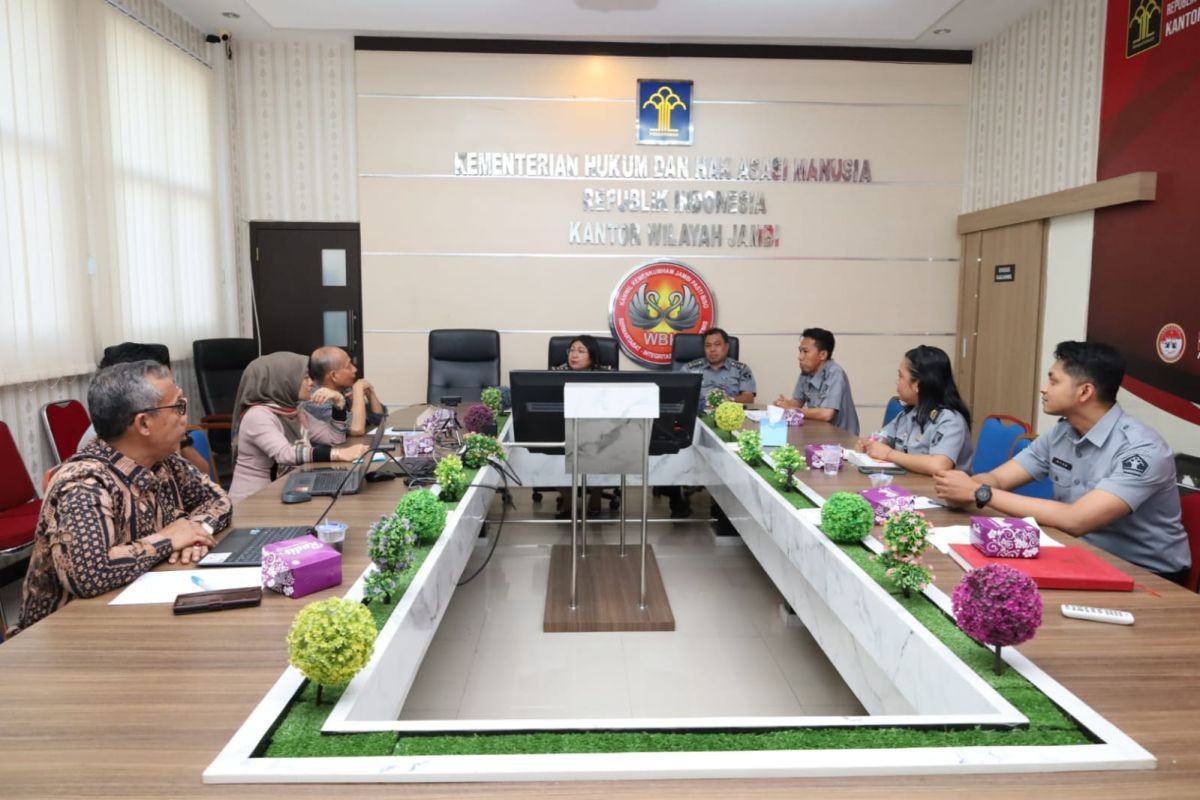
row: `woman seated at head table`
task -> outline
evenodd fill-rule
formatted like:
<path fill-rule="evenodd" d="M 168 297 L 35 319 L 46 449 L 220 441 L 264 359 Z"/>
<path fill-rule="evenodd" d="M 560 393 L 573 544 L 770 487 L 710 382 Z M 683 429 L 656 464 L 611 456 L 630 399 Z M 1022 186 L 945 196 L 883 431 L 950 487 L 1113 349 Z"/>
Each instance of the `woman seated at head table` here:
<path fill-rule="evenodd" d="M 947 354 L 939 348 L 922 345 L 906 352 L 899 365 L 896 390 L 904 409 L 878 433 L 858 441 L 857 449 L 876 459 L 894 463 L 913 473 L 931 475 L 939 471 L 953 469 L 967 469 L 972 460 L 971 413 L 958 393 Z"/>
<path fill-rule="evenodd" d="M 593 336 L 584 334 L 574 337 L 569 344 L 567 352 L 567 361 L 551 368 L 555 371 L 611 371 L 611 367 L 600 363 L 599 348 L 597 341 Z M 600 513 L 603 492 L 601 488 L 593 487 L 588 490 L 587 511 L 589 517 Z M 559 496 L 557 500 L 557 518 L 566 519 L 570 517 L 570 489 L 564 488 L 559 490 Z"/>
<path fill-rule="evenodd" d="M 344 395 L 327 387 L 314 390 L 307 372 L 307 358 L 297 353 L 277 352 L 257 358 L 248 365 L 239 384 L 234 404 L 232 442 L 235 466 L 229 497 L 236 502 L 254 493 L 294 467 L 309 462 L 353 461 L 363 455 L 368 447 L 364 444 L 342 445 L 346 438 L 348 419 Z M 331 420 L 316 420 L 298 407 L 304 400 L 332 406 Z"/>

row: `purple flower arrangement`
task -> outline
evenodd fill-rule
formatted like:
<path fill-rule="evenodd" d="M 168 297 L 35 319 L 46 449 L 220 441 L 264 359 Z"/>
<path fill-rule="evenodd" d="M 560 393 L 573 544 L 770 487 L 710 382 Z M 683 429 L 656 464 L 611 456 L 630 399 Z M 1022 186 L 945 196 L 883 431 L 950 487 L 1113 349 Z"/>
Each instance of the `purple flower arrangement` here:
<path fill-rule="evenodd" d="M 1023 573 L 1004 565 L 992 564 L 967 573 L 952 593 L 952 608 L 957 625 L 975 641 L 995 648 L 994 672 L 999 675 L 1004 668 L 1000 654 L 1001 647 L 1017 645 L 1031 639 L 1042 622 L 1043 603 L 1035 582 Z"/>
<path fill-rule="evenodd" d="M 425 431 L 429 433 L 437 433 L 445 429 L 455 417 L 455 412 L 449 408 L 437 407 L 431 409 L 422 424 Z"/>
<path fill-rule="evenodd" d="M 492 409 L 481 403 L 468 406 L 464 415 L 463 424 L 468 431 L 474 433 L 481 433 L 495 428 L 495 415 Z"/>

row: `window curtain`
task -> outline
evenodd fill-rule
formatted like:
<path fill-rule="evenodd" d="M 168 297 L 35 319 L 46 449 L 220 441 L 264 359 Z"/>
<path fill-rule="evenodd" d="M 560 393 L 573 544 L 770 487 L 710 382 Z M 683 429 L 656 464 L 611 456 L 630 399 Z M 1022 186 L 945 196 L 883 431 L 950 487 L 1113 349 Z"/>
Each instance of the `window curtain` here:
<path fill-rule="evenodd" d="M 0 305 L 0 331 L 13 346 L 0 348 L 0 385 L 91 372 L 104 346 L 126 340 L 165 343 L 177 359 L 189 356 L 193 339 L 229 335 L 237 328 L 231 259 L 225 251 L 216 155 L 218 120 L 213 70 L 104 0 L 0 0 L 5 27 L 0 48 L 0 131 L 3 137 L 0 213 L 6 240 L 0 247 L 0 284 L 8 295 Z"/>

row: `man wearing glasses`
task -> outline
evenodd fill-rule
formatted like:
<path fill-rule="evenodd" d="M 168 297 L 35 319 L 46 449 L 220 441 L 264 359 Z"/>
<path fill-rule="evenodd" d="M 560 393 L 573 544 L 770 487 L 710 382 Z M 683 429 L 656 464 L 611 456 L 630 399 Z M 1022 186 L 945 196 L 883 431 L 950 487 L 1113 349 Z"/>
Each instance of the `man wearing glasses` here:
<path fill-rule="evenodd" d="M 229 525 L 232 506 L 223 490 L 176 452 L 187 426 L 187 401 L 167 367 L 149 360 L 114 365 L 98 371 L 88 390 L 88 404 L 97 437 L 59 468 L 48 487 L 35 536 L 35 544 L 23 588 L 19 627 L 28 627 L 77 597 L 93 597 L 124 586 L 162 561 L 192 563 L 203 557 L 214 543 L 213 532 Z"/>

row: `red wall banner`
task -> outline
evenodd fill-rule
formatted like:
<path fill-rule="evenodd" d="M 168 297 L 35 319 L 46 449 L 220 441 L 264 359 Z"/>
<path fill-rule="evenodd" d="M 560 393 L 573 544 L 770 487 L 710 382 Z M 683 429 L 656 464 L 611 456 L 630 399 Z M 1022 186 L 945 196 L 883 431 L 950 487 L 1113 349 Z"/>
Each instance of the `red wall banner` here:
<path fill-rule="evenodd" d="M 1097 210 L 1096 214 L 1087 336 L 1119 347 L 1129 362 L 1126 389 L 1168 412 L 1200 425 L 1200 270 L 1200 0 L 1108 0 L 1100 126 L 1098 180 L 1138 171 L 1158 172 L 1157 200 Z"/>

